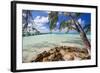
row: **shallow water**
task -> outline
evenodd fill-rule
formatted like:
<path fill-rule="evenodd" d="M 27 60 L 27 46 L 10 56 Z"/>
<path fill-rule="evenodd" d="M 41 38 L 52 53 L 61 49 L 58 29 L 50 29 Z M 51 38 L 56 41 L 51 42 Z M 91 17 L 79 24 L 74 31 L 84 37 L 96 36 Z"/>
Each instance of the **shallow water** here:
<path fill-rule="evenodd" d="M 83 47 L 83 43 L 81 39 L 79 34 L 45 34 L 43 35 L 39 35 L 33 36 L 23 37 L 23 62 L 26 62 L 32 58 L 32 56 L 38 54 L 42 51 L 47 50 L 49 48 L 50 48 L 61 45 L 65 45 L 69 46 L 74 44 L 74 47 L 76 45 L 78 47 L 82 48 Z M 87 35 L 87 36 L 90 41 L 90 35 Z"/>

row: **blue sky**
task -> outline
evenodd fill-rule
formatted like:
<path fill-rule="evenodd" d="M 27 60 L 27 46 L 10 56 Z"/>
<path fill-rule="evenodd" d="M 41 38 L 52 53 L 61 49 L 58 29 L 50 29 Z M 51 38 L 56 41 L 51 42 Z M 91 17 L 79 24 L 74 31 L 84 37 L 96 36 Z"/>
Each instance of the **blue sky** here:
<path fill-rule="evenodd" d="M 49 11 L 41 11 L 33 10 L 32 12 L 33 20 L 35 24 L 33 24 L 35 28 L 36 28 L 42 33 L 46 33 L 50 32 L 49 26 L 49 22 L 48 15 Z M 79 17 L 77 19 L 82 26 L 83 28 L 83 26 L 91 23 L 91 14 L 89 13 L 84 13 Z M 57 27 L 53 30 L 51 31 L 54 32 L 59 32 L 59 28 L 60 24 L 63 20 L 68 20 L 69 18 L 70 17 L 66 17 L 63 15 L 59 15 L 58 20 L 56 26 Z M 64 29 L 60 32 L 66 32 L 66 29 Z M 71 31 L 70 30 L 70 34 L 72 32 L 72 33 L 76 31 Z"/>

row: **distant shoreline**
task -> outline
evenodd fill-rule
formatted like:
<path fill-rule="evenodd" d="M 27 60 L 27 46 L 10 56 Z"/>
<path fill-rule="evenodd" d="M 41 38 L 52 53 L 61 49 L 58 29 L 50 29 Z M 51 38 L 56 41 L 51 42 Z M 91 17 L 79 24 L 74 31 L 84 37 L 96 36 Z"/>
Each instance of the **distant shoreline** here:
<path fill-rule="evenodd" d="M 35 34 L 23 35 L 23 37 L 31 36 L 35 36 L 48 34 L 72 34 L 79 35 L 79 33 L 65 33 L 63 32 L 59 33 L 61 32 L 56 33 L 52 32 L 54 33 L 43 33 Z M 91 35 L 91 33 L 87 33 L 86 35 Z"/>

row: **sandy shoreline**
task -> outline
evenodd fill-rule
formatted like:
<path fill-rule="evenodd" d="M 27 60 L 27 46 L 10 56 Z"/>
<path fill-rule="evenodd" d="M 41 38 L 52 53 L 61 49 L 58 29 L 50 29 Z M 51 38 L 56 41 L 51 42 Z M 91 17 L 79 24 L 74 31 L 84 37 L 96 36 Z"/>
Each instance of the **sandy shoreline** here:
<path fill-rule="evenodd" d="M 33 59 L 34 60 L 38 54 L 42 53 L 44 51 L 48 51 L 52 48 L 61 46 L 65 46 L 74 47 L 83 48 L 81 45 L 73 43 L 60 43 L 59 46 L 47 47 L 42 48 L 38 48 L 26 49 L 23 50 L 23 56 L 22 60 L 23 58 L 22 62 L 25 63 L 31 62 L 29 61 Z"/>

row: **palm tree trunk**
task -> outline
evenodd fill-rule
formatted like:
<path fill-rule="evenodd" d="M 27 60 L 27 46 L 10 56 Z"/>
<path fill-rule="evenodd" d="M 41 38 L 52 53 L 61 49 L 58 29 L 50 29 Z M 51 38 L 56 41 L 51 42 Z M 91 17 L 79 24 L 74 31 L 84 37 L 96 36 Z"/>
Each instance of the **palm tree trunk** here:
<path fill-rule="evenodd" d="M 28 12 L 27 10 L 25 20 L 26 22 L 23 28 L 24 32 L 26 28 L 27 30 L 28 22 Z"/>
<path fill-rule="evenodd" d="M 77 27 L 79 34 L 80 32 L 80 36 L 83 42 L 84 46 L 84 49 L 85 47 L 88 51 L 89 53 L 91 49 L 91 45 L 87 37 L 85 32 L 84 31 L 82 27 L 77 20 L 75 20 L 71 15 L 71 19 L 74 21 L 75 25 L 76 27 L 77 25 L 76 29 Z"/>
<path fill-rule="evenodd" d="M 85 50 L 86 48 L 87 50 L 89 55 L 91 55 L 91 45 L 84 31 L 82 32 L 80 32 L 80 36 L 83 42 Z"/>
<path fill-rule="evenodd" d="M 83 42 L 85 48 L 89 50 L 91 50 L 91 46 L 89 41 L 85 33 L 84 32 L 80 32 L 80 35 Z"/>
<path fill-rule="evenodd" d="M 78 21 L 77 24 L 80 29 L 80 35 L 82 40 L 84 44 L 84 47 L 88 49 L 89 51 L 91 48 L 91 46 L 89 41 L 87 37 L 85 32 L 84 31 L 82 27 L 79 23 Z"/>

